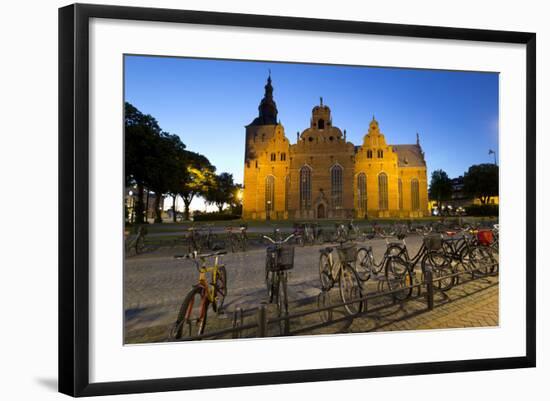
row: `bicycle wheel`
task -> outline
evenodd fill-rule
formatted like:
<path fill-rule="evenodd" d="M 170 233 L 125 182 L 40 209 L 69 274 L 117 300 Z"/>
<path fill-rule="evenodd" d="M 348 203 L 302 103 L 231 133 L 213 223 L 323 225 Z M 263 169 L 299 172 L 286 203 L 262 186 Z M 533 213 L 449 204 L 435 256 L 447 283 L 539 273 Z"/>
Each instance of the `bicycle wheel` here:
<path fill-rule="evenodd" d="M 145 241 L 143 236 L 138 236 L 137 240 L 136 238 L 135 249 L 135 253 L 138 254 L 142 253 L 144 251 L 145 245 Z"/>
<path fill-rule="evenodd" d="M 343 263 L 339 276 L 339 286 L 342 302 L 348 302 L 362 298 L 362 287 L 358 276 L 354 269 L 349 264 Z M 348 314 L 353 316 L 359 314 L 363 308 L 363 301 L 359 301 L 343 305 Z"/>
<path fill-rule="evenodd" d="M 386 261 L 386 265 L 384 269 L 384 272 L 389 291 L 395 291 L 391 296 L 398 301 L 403 301 L 411 296 L 413 290 L 411 286 L 414 282 L 414 278 L 412 270 L 409 266 L 409 263 L 401 257 L 397 256 L 391 256 Z"/>
<path fill-rule="evenodd" d="M 365 248 L 359 248 L 357 251 L 357 255 L 355 265 L 355 269 L 360 280 L 365 281 L 369 280 L 371 276 L 373 266 L 373 263 L 370 252 L 372 252 Z"/>
<path fill-rule="evenodd" d="M 218 271 L 215 284 L 214 293 L 214 302 L 212 305 L 214 312 L 219 312 L 223 309 L 223 304 L 227 295 L 227 275 L 226 270 L 224 266 L 218 267 Z"/>
<path fill-rule="evenodd" d="M 232 254 L 233 253 L 235 253 L 236 247 L 236 239 L 234 235 L 230 233 L 229 236 L 229 240 Z"/>
<path fill-rule="evenodd" d="M 387 258 L 385 268 L 385 277 L 387 285 L 389 291 L 395 291 L 392 295 L 395 300 L 402 301 L 408 298 L 412 295 L 413 288 L 411 287 L 414 281 L 414 277 L 413 272 L 406 260 L 398 256 L 391 256 Z"/>
<path fill-rule="evenodd" d="M 319 270 L 321 286 L 322 290 L 328 290 L 333 287 L 334 282 L 332 276 L 332 271 L 331 273 L 332 268 L 331 264 L 329 260 L 329 255 L 326 253 L 321 253 L 319 264 Z"/>
<path fill-rule="evenodd" d="M 326 291 L 322 290 L 319 294 L 317 298 L 317 305 L 319 309 L 321 309 L 330 306 L 330 295 L 328 291 Z M 321 321 L 325 323 L 326 323 L 332 320 L 332 309 L 327 309 L 329 310 L 324 310 L 319 312 Z"/>
<path fill-rule="evenodd" d="M 179 339 L 183 336 L 193 336 L 203 334 L 206 324 L 208 307 L 209 303 L 204 288 L 200 286 L 196 286 L 187 294 L 180 308 L 176 321 L 172 327 L 170 334 L 170 339 Z"/>
<path fill-rule="evenodd" d="M 450 258 L 443 253 L 435 252 L 428 252 L 423 258 L 421 262 L 421 267 L 423 272 L 430 268 L 433 274 L 433 278 L 438 280 L 434 282 L 434 288 L 443 291 L 448 291 L 456 284 L 456 276 L 450 277 L 446 277 L 455 273 L 456 269 L 452 267 L 452 262 Z"/>
<path fill-rule="evenodd" d="M 498 274 L 499 270 L 499 257 L 498 246 L 496 249 L 490 246 L 487 250 L 490 256 L 491 260 L 491 266 L 489 270 L 489 274 L 495 275 Z"/>
<path fill-rule="evenodd" d="M 483 276 L 488 274 L 492 265 L 492 259 L 486 250 L 481 246 L 476 246 L 471 248 L 469 254 L 469 260 L 473 267 L 473 273 L 479 275 Z"/>
<path fill-rule="evenodd" d="M 276 275 L 278 276 L 277 291 L 277 299 L 278 317 L 281 318 L 288 315 L 288 309 L 287 286 L 287 274 L 284 272 L 280 272 Z M 279 323 L 280 334 L 283 335 L 287 334 L 289 330 L 288 324 L 288 320 L 280 320 Z"/>

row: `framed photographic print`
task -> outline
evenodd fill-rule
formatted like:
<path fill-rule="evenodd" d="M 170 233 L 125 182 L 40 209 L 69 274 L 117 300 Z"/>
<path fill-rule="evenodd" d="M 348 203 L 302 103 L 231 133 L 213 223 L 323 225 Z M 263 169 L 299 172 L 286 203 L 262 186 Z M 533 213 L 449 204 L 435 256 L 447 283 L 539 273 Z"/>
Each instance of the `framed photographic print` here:
<path fill-rule="evenodd" d="M 77 4 L 59 9 L 59 184 L 59 390 L 65 394 L 84 396 L 530 367 L 535 366 L 535 33 L 531 33 L 223 13 Z"/>

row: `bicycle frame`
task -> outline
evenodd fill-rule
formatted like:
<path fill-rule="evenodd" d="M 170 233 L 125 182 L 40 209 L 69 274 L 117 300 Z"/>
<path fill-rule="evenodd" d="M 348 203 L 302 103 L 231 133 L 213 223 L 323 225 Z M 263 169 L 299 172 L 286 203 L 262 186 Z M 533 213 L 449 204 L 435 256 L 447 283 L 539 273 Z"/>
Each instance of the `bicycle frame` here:
<path fill-rule="evenodd" d="M 199 278 L 198 283 L 194 286 L 201 286 L 206 293 L 206 297 L 210 303 L 215 303 L 216 291 L 215 285 L 219 272 L 219 268 L 225 266 L 219 263 L 219 259 L 220 255 L 216 255 L 214 259 L 214 264 L 211 266 L 206 266 L 206 258 L 200 258 L 200 263 L 195 260 L 196 265 L 199 272 Z M 211 279 L 210 284 L 208 281 L 208 273 L 210 273 Z"/>

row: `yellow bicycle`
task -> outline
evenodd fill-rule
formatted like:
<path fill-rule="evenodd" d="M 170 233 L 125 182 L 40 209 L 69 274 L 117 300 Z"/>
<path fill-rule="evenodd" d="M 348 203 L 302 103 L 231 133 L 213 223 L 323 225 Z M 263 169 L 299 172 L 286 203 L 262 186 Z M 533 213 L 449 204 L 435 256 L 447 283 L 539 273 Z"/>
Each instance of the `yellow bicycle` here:
<path fill-rule="evenodd" d="M 185 297 L 180 308 L 177 318 L 170 331 L 169 335 L 171 339 L 182 339 L 180 338 L 204 334 L 207 318 L 208 307 L 212 304 L 212 309 L 217 313 L 221 312 L 225 298 L 227 294 L 227 273 L 224 265 L 219 263 L 220 256 L 226 254 L 226 251 L 221 251 L 205 254 L 198 254 L 196 251 L 188 255 L 178 255 L 174 257 L 177 259 L 192 259 L 199 273 L 199 280 L 188 293 Z M 214 257 L 214 264 L 211 266 L 207 266 L 206 259 Z"/>

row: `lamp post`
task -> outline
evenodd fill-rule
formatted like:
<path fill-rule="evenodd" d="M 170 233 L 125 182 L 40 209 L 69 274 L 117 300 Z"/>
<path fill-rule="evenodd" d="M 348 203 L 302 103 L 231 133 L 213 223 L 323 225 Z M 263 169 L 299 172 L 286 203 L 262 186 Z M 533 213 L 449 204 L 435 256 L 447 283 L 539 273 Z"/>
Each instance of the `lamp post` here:
<path fill-rule="evenodd" d="M 493 154 L 494 156 L 494 164 L 497 165 L 497 163 L 496 152 L 494 150 L 490 149 L 489 150 L 488 154 L 490 155 Z"/>
<path fill-rule="evenodd" d="M 128 193 L 128 194 L 130 198 L 129 210 L 130 214 L 129 217 L 129 221 L 132 225 L 134 222 L 134 203 L 133 192 L 131 189 Z"/>
<path fill-rule="evenodd" d="M 267 209 L 266 220 L 270 220 L 271 205 L 271 201 L 269 199 L 267 202 L 267 207 L 268 205 Z"/>

